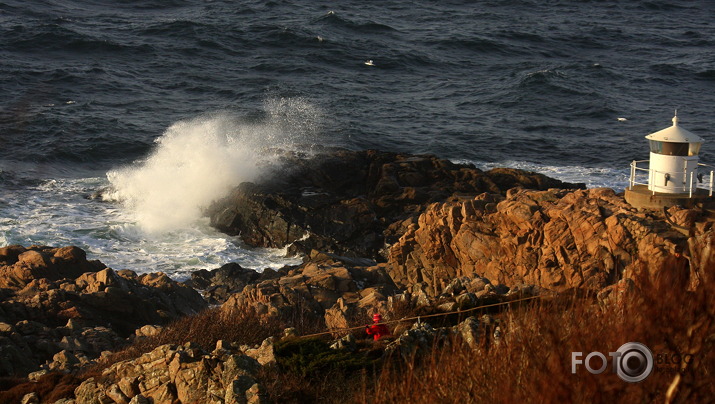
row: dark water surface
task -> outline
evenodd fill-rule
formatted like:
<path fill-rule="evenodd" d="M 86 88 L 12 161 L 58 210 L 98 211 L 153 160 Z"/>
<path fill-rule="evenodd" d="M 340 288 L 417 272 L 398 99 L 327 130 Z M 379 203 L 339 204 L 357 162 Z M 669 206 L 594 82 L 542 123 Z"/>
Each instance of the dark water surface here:
<path fill-rule="evenodd" d="M 147 158 L 157 147 L 166 149 L 157 166 L 174 160 L 208 169 L 201 159 L 232 159 L 265 146 L 315 143 L 433 154 L 482 166 L 503 165 L 522 167 L 595 186 L 623 187 L 629 161 L 648 157 L 644 135 L 669 126 L 674 108 L 678 108 L 681 125 L 707 139 L 701 151 L 703 163 L 715 162 L 715 3 L 711 1 L 553 1 L 341 2 L 337 5 L 305 1 L 30 1 L 0 0 L 0 243 L 76 243 L 100 255 L 110 253 L 100 240 L 112 240 L 114 251 L 133 249 L 140 240 L 154 246 L 137 229 L 114 235 L 107 223 L 128 227 L 141 222 L 134 205 L 116 203 L 98 207 L 78 196 L 106 183 L 105 173 Z M 141 177 L 160 184 L 162 176 L 146 166 L 134 164 L 132 174 L 119 172 L 112 183 L 139 183 Z M 234 172 L 240 179 L 250 178 L 247 167 L 211 167 L 207 170 Z M 56 214 L 67 221 L 53 232 L 46 230 Z M 208 135 L 214 148 L 192 154 Z M 146 188 L 124 192 L 124 202 Z M 177 245 L 173 254 L 192 256 Z M 234 150 L 224 156 L 220 148 Z"/>

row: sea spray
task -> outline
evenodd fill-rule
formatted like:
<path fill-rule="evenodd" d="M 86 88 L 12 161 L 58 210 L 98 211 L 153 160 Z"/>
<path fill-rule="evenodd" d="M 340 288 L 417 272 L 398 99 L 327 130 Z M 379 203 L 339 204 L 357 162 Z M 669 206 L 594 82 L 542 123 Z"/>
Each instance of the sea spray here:
<path fill-rule="evenodd" d="M 156 140 L 157 145 L 152 154 L 141 162 L 106 173 L 112 189 L 103 198 L 121 201 L 134 215 L 137 223 L 143 230 L 152 233 L 161 233 L 184 228 L 196 221 L 211 202 L 225 195 L 233 187 L 244 181 L 254 181 L 259 177 L 261 170 L 271 159 L 270 149 L 280 148 L 286 150 L 309 150 L 316 141 L 320 131 L 320 109 L 302 99 L 296 98 L 274 98 L 264 102 L 264 118 L 257 122 L 249 123 L 230 113 L 225 112 L 209 114 L 192 119 L 178 122 L 169 127 L 163 135 Z"/>

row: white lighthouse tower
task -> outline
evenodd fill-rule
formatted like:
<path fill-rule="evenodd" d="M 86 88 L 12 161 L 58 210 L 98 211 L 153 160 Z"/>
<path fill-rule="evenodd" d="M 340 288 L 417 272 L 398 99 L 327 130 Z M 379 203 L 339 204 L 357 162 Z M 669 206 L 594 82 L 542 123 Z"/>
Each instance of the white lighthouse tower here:
<path fill-rule="evenodd" d="M 699 151 L 704 139 L 679 126 L 677 111 L 672 120 L 673 125 L 669 127 L 645 136 L 650 146 L 650 160 L 632 161 L 631 166 L 631 174 L 629 186 L 625 193 L 626 199 L 632 206 L 655 209 L 676 205 L 691 206 L 695 203 L 712 197 L 713 189 L 713 174 L 712 167 L 699 163 Z M 707 182 L 703 182 L 703 175 L 698 169 L 710 168 Z M 647 183 L 638 182 L 640 178 L 647 173 Z M 648 162 L 648 168 L 638 166 L 642 164 Z"/>
<path fill-rule="evenodd" d="M 646 136 L 649 141 L 650 147 L 649 174 L 648 189 L 654 192 L 670 193 L 674 194 L 681 193 L 691 193 L 697 173 L 699 159 L 698 155 L 703 139 L 678 125 L 677 111 L 672 120 L 672 126 Z"/>

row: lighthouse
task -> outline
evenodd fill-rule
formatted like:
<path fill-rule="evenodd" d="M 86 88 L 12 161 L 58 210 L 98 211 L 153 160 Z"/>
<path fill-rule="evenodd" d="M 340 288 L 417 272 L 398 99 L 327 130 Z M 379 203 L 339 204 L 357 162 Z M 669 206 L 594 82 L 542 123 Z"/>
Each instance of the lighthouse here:
<path fill-rule="evenodd" d="M 644 137 L 649 141 L 650 153 L 649 160 L 633 161 L 631 165 L 631 173 L 628 188 L 625 193 L 626 201 L 635 207 L 657 209 L 674 205 L 693 206 L 697 203 L 711 199 L 713 191 L 713 167 L 699 163 L 699 153 L 703 140 L 700 136 L 696 135 L 680 126 L 676 110 L 672 126 L 650 134 Z"/>

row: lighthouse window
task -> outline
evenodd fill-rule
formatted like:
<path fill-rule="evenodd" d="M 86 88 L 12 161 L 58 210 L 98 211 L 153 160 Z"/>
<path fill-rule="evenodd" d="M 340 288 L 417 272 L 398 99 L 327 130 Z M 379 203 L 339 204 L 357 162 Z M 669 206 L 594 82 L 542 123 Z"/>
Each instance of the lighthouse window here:
<path fill-rule="evenodd" d="M 699 143 L 690 143 L 689 146 L 688 156 L 693 156 L 698 155 L 702 143 L 698 142 Z"/>
<path fill-rule="evenodd" d="M 679 143 L 665 142 L 649 140 L 651 152 L 665 155 L 678 156 L 688 156 L 689 154 L 690 145 L 687 143 Z"/>
<path fill-rule="evenodd" d="M 662 142 L 653 140 L 651 140 L 649 141 L 650 147 L 650 151 L 654 153 L 662 154 Z"/>

